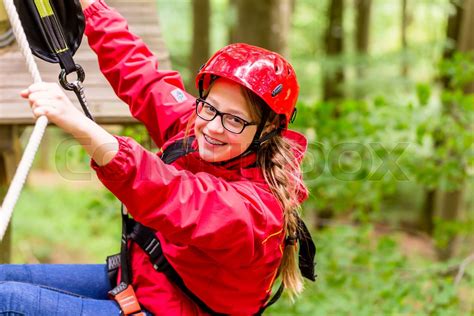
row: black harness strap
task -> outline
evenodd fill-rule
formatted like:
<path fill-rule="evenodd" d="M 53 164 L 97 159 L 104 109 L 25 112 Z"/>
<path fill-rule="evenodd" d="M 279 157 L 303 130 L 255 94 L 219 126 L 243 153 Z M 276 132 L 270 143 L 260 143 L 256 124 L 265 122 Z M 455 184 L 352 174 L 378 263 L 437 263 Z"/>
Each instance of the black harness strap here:
<path fill-rule="evenodd" d="M 170 281 L 176 285 L 193 301 L 204 311 L 212 315 L 220 316 L 225 314 L 215 312 L 209 307 L 198 297 L 187 288 L 182 279 L 175 270 L 169 263 L 163 254 L 160 242 L 156 236 L 154 230 L 143 225 L 137 222 L 135 222 L 133 226 L 131 234 L 129 236 L 134 241 L 147 253 L 154 269 L 165 274 Z"/>
<path fill-rule="evenodd" d="M 161 156 L 161 160 L 166 164 L 171 164 L 179 158 L 188 154 L 196 150 L 192 149 L 192 144 L 196 137 L 192 136 L 177 141 L 167 147 L 163 152 Z"/>
<path fill-rule="evenodd" d="M 123 211 L 125 210 L 123 203 L 121 206 L 122 216 L 122 226 L 121 249 L 120 253 L 121 271 L 121 281 L 127 284 L 131 284 L 132 279 L 131 275 L 130 266 L 130 258 L 128 248 L 128 232 L 127 232 L 129 225 L 130 219 L 127 213 Z"/>
<path fill-rule="evenodd" d="M 262 315 L 265 310 L 272 305 L 278 301 L 282 294 L 284 289 L 284 287 L 283 283 L 281 283 L 277 291 L 274 295 L 267 303 L 263 305 L 260 309 L 255 315 L 255 316 L 259 316 Z"/>

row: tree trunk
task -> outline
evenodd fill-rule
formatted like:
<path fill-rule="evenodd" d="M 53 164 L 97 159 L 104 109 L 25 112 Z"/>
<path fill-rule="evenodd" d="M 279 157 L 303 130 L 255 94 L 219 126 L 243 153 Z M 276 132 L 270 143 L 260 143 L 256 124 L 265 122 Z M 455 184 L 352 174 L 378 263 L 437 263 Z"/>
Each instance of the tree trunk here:
<path fill-rule="evenodd" d="M 436 196 L 437 190 L 433 189 L 426 189 L 425 196 L 421 212 L 421 215 L 418 222 L 418 227 L 432 237 L 434 229 L 434 221 L 433 221 L 435 213 L 434 210 L 435 210 Z"/>
<path fill-rule="evenodd" d="M 448 58 L 452 57 L 455 51 L 474 51 L 474 41 L 472 40 L 472 30 L 474 11 L 474 0 L 466 0 L 462 1 L 452 1 L 456 8 L 456 15 L 448 20 L 448 37 L 453 41 L 453 45 L 449 47 L 445 52 L 444 58 Z M 453 191 L 441 192 L 440 207 L 439 206 L 441 220 L 448 221 L 455 221 L 460 218 L 463 198 L 464 183 L 460 183 L 459 189 Z M 456 241 L 456 234 L 450 238 L 446 247 L 438 250 L 438 255 L 440 259 L 445 260 L 449 259 L 454 252 Z M 446 102 L 443 106 L 446 115 L 451 115 L 449 109 L 451 105 Z M 465 94 L 474 92 L 472 84 L 464 89 Z M 448 84 L 449 78 L 443 78 L 443 84 L 445 89 L 449 89 Z M 462 157 L 458 157 L 460 161 Z M 456 153 L 451 154 L 456 156 Z"/>
<path fill-rule="evenodd" d="M 331 0 L 329 7 L 328 14 L 329 21 L 325 35 L 325 52 L 328 57 L 334 57 L 341 56 L 343 52 L 343 40 L 344 36 L 343 23 L 343 13 L 344 5 L 343 0 Z M 337 66 L 334 71 L 327 70 L 323 71 L 323 99 L 326 100 L 343 98 L 342 88 L 344 80 L 343 66 Z"/>
<path fill-rule="evenodd" d="M 6 125 L 4 126 L 0 126 L 0 201 L 3 201 L 15 172 L 20 159 L 21 154 L 19 136 L 20 135 L 18 126 L 12 126 Z M 11 247 L 11 225 L 7 230 L 3 239 L 0 243 L 0 263 L 10 263 Z"/>
<path fill-rule="evenodd" d="M 51 166 L 50 167 L 51 153 L 51 130 L 46 129 L 42 139 L 40 149 L 39 147 L 39 152 L 36 158 L 38 162 L 37 167 L 40 170 L 45 171 L 49 171 Z"/>
<path fill-rule="evenodd" d="M 404 77 L 408 77 L 408 65 L 406 56 L 407 54 L 407 46 L 408 48 L 407 39 L 407 30 L 409 23 L 409 21 L 407 9 L 407 1 L 409 0 L 402 0 L 401 13 L 401 38 L 402 50 L 401 71 L 401 75 Z"/>
<path fill-rule="evenodd" d="M 356 52 L 360 54 L 367 54 L 369 48 L 370 30 L 371 8 L 371 0 L 355 0 L 356 12 Z"/>
<path fill-rule="evenodd" d="M 442 198 L 440 204 L 440 217 L 443 221 L 450 222 L 458 220 L 461 214 L 462 200 L 462 190 L 456 190 L 449 192 L 442 192 Z M 445 260 L 449 259 L 452 255 L 454 251 L 456 242 L 456 237 L 455 235 L 449 238 L 448 244 L 444 247 L 437 249 L 438 256 L 440 260 Z"/>
<path fill-rule="evenodd" d="M 356 13 L 355 16 L 355 46 L 356 50 L 357 58 L 356 70 L 358 78 L 363 78 L 365 74 L 365 70 L 367 66 L 367 62 L 366 61 L 369 49 L 370 30 L 371 10 L 371 0 L 356 0 L 354 4 Z M 359 98 L 363 97 L 363 92 L 361 88 L 357 88 L 355 92 L 356 98 Z"/>
<path fill-rule="evenodd" d="M 195 85 L 194 81 L 195 76 L 202 64 L 205 63 L 210 56 L 210 17 L 211 13 L 210 2 L 209 0 L 192 0 L 193 20 L 193 24 L 192 47 L 190 65 L 190 71 L 191 75 L 187 86 L 188 90 L 195 90 Z"/>
<path fill-rule="evenodd" d="M 229 1 L 228 4 L 228 17 L 229 21 L 228 26 L 228 43 L 235 43 L 238 41 L 237 38 L 237 31 L 238 33 L 237 22 L 238 11 L 237 2 L 235 1 Z"/>
<path fill-rule="evenodd" d="M 447 30 L 447 43 L 443 53 L 443 59 L 450 59 L 458 48 L 459 44 L 459 40 L 461 32 L 461 25 L 463 17 L 463 6 L 464 0 L 459 1 L 451 0 L 452 5 L 455 7 L 455 14 L 451 15 L 448 19 Z M 442 80 L 443 87 L 446 89 L 448 88 L 449 78 L 445 77 Z"/>
<path fill-rule="evenodd" d="M 279 53 L 284 56 L 288 57 L 288 46 L 287 44 L 289 31 L 291 26 L 292 6 L 293 0 L 261 0 L 257 1 L 251 0 L 237 0 L 237 25 L 233 37 L 234 42 L 243 42 L 265 48 Z"/>
<path fill-rule="evenodd" d="M 448 18 L 448 22 L 447 26 L 446 35 L 448 43 L 443 53 L 443 59 L 449 59 L 453 54 L 457 46 L 461 23 L 462 15 L 462 5 L 456 5 L 454 1 L 453 3 L 456 9 L 456 12 Z M 439 195 L 441 202 L 443 199 L 441 194 L 438 190 L 426 189 L 424 195 L 423 207 L 419 222 L 421 228 L 427 229 L 426 232 L 432 234 L 434 231 L 427 228 L 434 227 L 433 216 L 436 210 L 441 208 L 437 204 L 435 197 Z M 443 144 L 444 140 L 436 140 L 434 146 L 434 150 L 444 145 Z M 448 89 L 449 78 L 441 78 L 444 89 Z"/>
<path fill-rule="evenodd" d="M 474 0 L 465 0 L 465 11 L 466 13 L 463 19 L 460 32 L 458 46 L 458 50 L 466 52 L 470 51 L 473 52 L 474 50 L 474 37 L 473 33 L 474 27 Z M 474 93 L 474 80 L 466 87 L 464 91 Z"/>

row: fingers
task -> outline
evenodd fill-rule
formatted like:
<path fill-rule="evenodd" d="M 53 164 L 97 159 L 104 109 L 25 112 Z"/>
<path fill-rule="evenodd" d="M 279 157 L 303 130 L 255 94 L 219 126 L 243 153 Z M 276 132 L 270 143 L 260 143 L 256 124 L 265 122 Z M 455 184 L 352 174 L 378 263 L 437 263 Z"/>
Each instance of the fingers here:
<path fill-rule="evenodd" d="M 40 83 L 35 83 L 29 86 L 28 89 L 31 92 L 35 92 L 53 89 L 59 88 L 59 87 L 56 83 L 46 82 L 38 82 Z"/>
<path fill-rule="evenodd" d="M 36 118 L 42 115 L 45 115 L 49 117 L 49 113 L 50 114 L 56 113 L 57 109 L 56 104 L 56 102 L 50 98 L 41 98 L 33 99 L 30 97 L 29 101 L 34 117 Z"/>
<path fill-rule="evenodd" d="M 78 111 L 57 83 L 50 83 L 42 82 L 30 85 L 27 89 L 21 91 L 21 96 L 26 99 L 27 99 L 32 110 L 34 117 L 37 118 L 43 115 L 47 116 L 50 121 L 60 126 L 67 126 L 67 123 L 74 119 Z"/>
<path fill-rule="evenodd" d="M 64 93 L 57 84 L 41 82 L 30 85 L 27 89 L 21 91 L 20 95 L 24 98 L 29 100 L 30 107 L 32 107 L 40 105 L 45 106 L 49 106 L 53 105 L 57 101 L 63 101 L 67 99 Z"/>
<path fill-rule="evenodd" d="M 28 88 L 23 90 L 20 92 L 21 97 L 26 99 L 27 97 L 28 99 L 29 93 L 30 93 Z"/>
<path fill-rule="evenodd" d="M 35 83 L 20 92 L 21 97 L 28 99 L 32 111 L 35 118 L 44 115 L 48 116 L 51 112 L 56 110 L 56 104 L 58 100 L 62 99 L 63 92 L 62 91 L 57 84 L 51 83 L 42 82 L 38 83 Z"/>
<path fill-rule="evenodd" d="M 44 115 L 47 116 L 49 115 L 49 108 L 45 107 L 36 107 L 32 109 L 32 113 L 33 113 L 35 119 L 37 119 L 39 117 Z"/>
<path fill-rule="evenodd" d="M 20 94 L 23 98 L 27 98 L 33 93 L 43 91 L 47 91 L 54 92 L 59 95 L 65 94 L 64 93 L 61 89 L 58 84 L 54 83 L 42 82 L 38 82 L 40 83 L 35 83 L 29 86 L 28 88 L 21 91 Z"/>

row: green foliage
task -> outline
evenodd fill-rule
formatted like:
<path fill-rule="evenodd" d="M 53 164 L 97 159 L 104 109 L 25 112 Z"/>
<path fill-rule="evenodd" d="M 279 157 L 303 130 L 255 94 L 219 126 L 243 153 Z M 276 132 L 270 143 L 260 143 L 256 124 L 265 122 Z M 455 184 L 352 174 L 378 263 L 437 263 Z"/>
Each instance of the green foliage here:
<path fill-rule="evenodd" d="M 54 161 L 53 165 L 57 171 L 64 174 L 68 174 L 72 176 L 79 176 L 80 173 L 89 169 L 88 167 L 90 158 L 80 144 L 71 136 L 66 134 L 58 129 L 49 130 L 53 143 L 54 141 Z"/>
<path fill-rule="evenodd" d="M 428 148 L 427 152 L 429 156 L 425 156 L 423 168 L 417 167 L 419 171 L 415 173 L 418 182 L 429 188 L 436 188 L 446 191 L 456 190 L 462 187 L 468 179 L 473 177 L 468 168 L 473 165 L 474 159 L 473 147 L 474 139 L 473 120 L 474 116 L 474 93 L 467 93 L 463 91 L 465 85 L 474 81 L 474 53 L 466 54 L 456 53 L 452 59 L 444 60 L 440 66 L 440 75 L 448 83 L 448 87 L 442 90 L 439 103 L 433 109 L 419 109 L 418 114 L 422 119 L 417 122 L 417 142 L 419 146 L 418 151 L 423 153 L 423 148 Z M 424 106 L 428 103 L 426 95 L 430 94 L 425 85 L 419 85 L 418 91 L 419 103 Z"/>
<path fill-rule="evenodd" d="M 471 301 L 466 297 L 461 299 L 461 293 L 472 286 L 472 281 L 463 281 L 458 287 L 454 286 L 452 277 L 444 273 L 450 264 L 435 264 L 423 256 L 408 256 L 401 252 L 397 236 L 378 235 L 370 224 L 358 227 L 344 226 L 331 227 L 315 234 L 318 247 L 317 273 L 318 277 L 315 283 L 308 283 L 302 298 L 293 305 L 286 298 L 270 309 L 269 315 L 421 315 L 466 315 L 474 311 Z"/>
<path fill-rule="evenodd" d="M 132 138 L 146 148 L 150 149 L 152 147 L 153 143 L 149 134 L 144 125 L 128 125 L 123 127 L 120 133 L 120 135 L 126 136 Z"/>
<path fill-rule="evenodd" d="M 337 211 L 380 211 L 383 198 L 394 193 L 397 187 L 397 182 L 409 181 L 409 170 L 403 167 L 403 163 L 411 149 L 409 143 L 412 137 L 407 118 L 411 117 L 411 106 L 391 104 L 380 96 L 372 102 L 360 100 L 346 100 L 339 102 L 321 102 L 310 106 L 303 104 L 299 104 L 300 113 L 298 121 L 298 128 L 302 129 L 310 138 L 309 151 L 303 168 L 306 182 L 312 194 L 309 203 L 309 207 L 319 210 L 330 209 Z"/>
<path fill-rule="evenodd" d="M 446 247 L 449 241 L 456 236 L 471 236 L 474 230 L 474 218 L 469 217 L 465 219 L 450 220 L 442 219 L 438 217 L 434 218 L 435 229 L 433 238 L 435 243 L 437 247 L 442 249 Z"/>
<path fill-rule="evenodd" d="M 466 84 L 471 84 L 474 80 L 474 52 L 465 52 L 467 53 L 456 52 L 451 59 L 444 59 L 440 64 L 440 71 L 441 75 L 447 77 L 449 81 L 449 87 L 454 90 L 462 89 Z"/>
<path fill-rule="evenodd" d="M 65 187 L 51 186 L 33 188 L 26 188 L 23 192 L 17 205 L 13 220 L 13 261 L 18 263 L 33 262 L 96 262 L 104 262 L 106 256 L 118 251 L 120 235 L 120 212 L 119 203 L 113 195 L 106 190 L 80 189 L 72 190 Z"/>
<path fill-rule="evenodd" d="M 435 84 L 419 83 L 414 92 L 417 98 L 401 103 L 386 97 L 380 96 L 367 100 L 347 100 L 308 104 L 302 103 L 298 104 L 299 113 L 296 126 L 309 137 L 309 148 L 303 169 L 306 183 L 312 193 L 305 209 L 309 211 L 332 210 L 338 212 L 350 213 L 355 218 L 368 220 L 379 211 L 383 210 L 386 200 L 399 194 L 400 186 L 415 182 L 422 188 L 431 189 L 452 190 L 460 188 L 472 180 L 473 152 L 474 134 L 472 128 L 474 108 L 474 95 L 465 93 L 461 88 L 474 79 L 474 62 L 472 54 L 456 54 L 452 60 L 445 61 L 441 67 L 441 75 L 449 79 L 450 89 L 442 91 L 440 104 L 438 88 Z M 416 199 L 413 191 L 410 199 Z M 468 233 L 465 229 L 461 233 Z"/>

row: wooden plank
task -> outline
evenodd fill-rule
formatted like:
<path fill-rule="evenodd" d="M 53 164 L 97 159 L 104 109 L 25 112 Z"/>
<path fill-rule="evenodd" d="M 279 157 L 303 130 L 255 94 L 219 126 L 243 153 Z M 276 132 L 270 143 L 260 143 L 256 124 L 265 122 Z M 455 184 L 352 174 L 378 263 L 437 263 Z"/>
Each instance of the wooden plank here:
<path fill-rule="evenodd" d="M 0 50 L 0 125 L 17 124 L 30 124 L 35 123 L 27 103 L 19 97 L 19 92 L 31 83 L 32 79 L 28 72 L 23 58 L 17 47 L 14 45 L 6 49 Z M 127 107 L 118 99 L 106 80 L 100 72 L 96 56 L 89 47 L 85 37 L 74 59 L 85 69 L 86 77 L 84 84 L 90 108 L 98 123 L 130 123 L 135 121 L 130 115 Z M 109 5 L 115 8 L 129 20 L 130 30 L 140 36 L 143 40 L 155 54 L 159 62 L 159 68 L 163 70 L 171 68 L 169 53 L 165 45 L 159 26 L 159 22 L 155 0 L 139 0 L 135 1 L 117 0 L 108 0 Z M 60 70 L 58 64 L 50 64 L 36 58 L 37 63 L 43 80 L 56 82 Z M 74 93 L 68 93 L 72 101 L 78 106 Z M 75 75 L 71 74 L 69 79 L 73 81 Z"/>
<path fill-rule="evenodd" d="M 11 259 L 11 226 L 10 224 L 7 228 L 7 229 L 3 238 L 2 242 L 0 242 L 0 264 L 10 263 Z M 3 200 L 3 196 L 0 196 L 2 198 Z"/>
<path fill-rule="evenodd" d="M 27 70 L 23 57 L 19 54 L 14 56 L 7 56 L 0 58 L 0 69 L 2 70 L 0 74 L 0 84 L 2 84 L 14 75 L 14 77 L 21 75 L 30 76 Z M 97 56 L 91 52 L 83 52 L 81 51 L 76 54 L 74 58 L 76 62 L 85 68 L 90 68 L 90 71 L 95 72 L 95 68 L 98 67 Z M 50 72 L 55 73 L 59 73 L 60 69 L 58 65 L 47 63 L 35 57 L 35 59 L 41 72 L 47 73 Z M 159 63 L 159 68 L 162 70 L 170 69 L 167 63 L 168 55 L 162 54 L 157 55 Z M 18 73 L 13 73 L 10 71 L 15 71 Z"/>
<path fill-rule="evenodd" d="M 104 124 L 135 123 L 135 119 L 131 117 L 128 107 L 125 104 L 108 100 L 96 100 L 90 104 L 90 110 L 97 123 Z M 6 106 L 0 107 L 0 125 L 18 124 L 22 125 L 34 123 L 34 119 L 27 103 L 25 102 L 16 102 L 18 103 L 13 103 L 7 109 Z M 73 103 L 74 103 L 77 108 L 81 108 L 80 107 L 76 99 Z"/>

